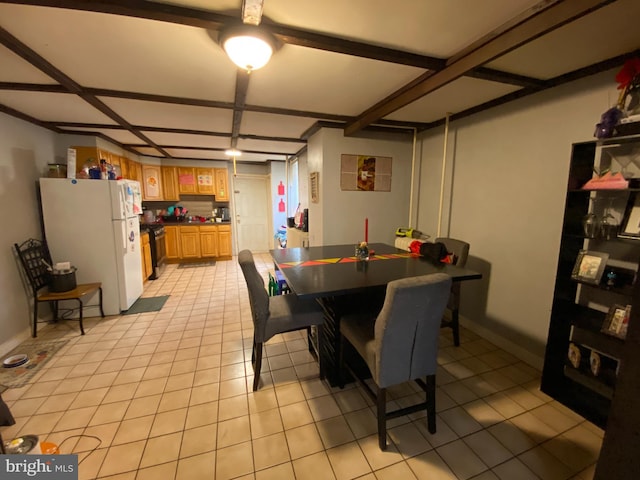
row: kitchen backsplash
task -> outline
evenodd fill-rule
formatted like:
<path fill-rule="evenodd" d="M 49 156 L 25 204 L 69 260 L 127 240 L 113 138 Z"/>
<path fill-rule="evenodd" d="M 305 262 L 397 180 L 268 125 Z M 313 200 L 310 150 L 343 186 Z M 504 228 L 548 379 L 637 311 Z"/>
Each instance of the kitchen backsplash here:
<path fill-rule="evenodd" d="M 155 214 L 160 210 L 165 210 L 172 206 L 180 206 L 186 208 L 188 211 L 188 215 L 193 216 L 212 217 L 212 209 L 223 207 L 229 207 L 229 202 L 216 202 L 213 198 L 213 196 L 208 196 L 205 200 L 202 196 L 191 195 L 182 197 L 180 201 L 143 201 L 143 209 L 148 209 L 154 211 Z"/>
<path fill-rule="evenodd" d="M 214 206 L 214 202 L 208 201 L 181 201 L 176 203 L 176 205 L 179 205 L 187 209 L 188 213 L 187 215 L 196 216 L 211 217 Z"/>

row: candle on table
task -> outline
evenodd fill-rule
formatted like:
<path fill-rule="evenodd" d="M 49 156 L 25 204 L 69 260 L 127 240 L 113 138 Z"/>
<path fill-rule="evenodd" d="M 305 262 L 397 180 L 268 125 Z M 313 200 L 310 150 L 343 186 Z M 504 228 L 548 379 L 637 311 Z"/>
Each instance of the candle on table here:
<path fill-rule="evenodd" d="M 368 218 L 369 217 L 365 218 L 365 230 L 364 241 L 368 243 Z"/>

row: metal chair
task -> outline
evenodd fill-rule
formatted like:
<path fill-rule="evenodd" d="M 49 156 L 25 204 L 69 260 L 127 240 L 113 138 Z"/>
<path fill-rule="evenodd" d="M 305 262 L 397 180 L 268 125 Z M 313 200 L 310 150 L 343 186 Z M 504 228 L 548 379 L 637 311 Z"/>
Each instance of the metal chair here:
<path fill-rule="evenodd" d="M 460 345 L 459 330 L 459 317 L 460 291 L 461 285 L 459 281 L 452 284 L 451 291 L 448 303 L 444 313 L 441 326 L 451 328 L 453 332 L 453 339 L 455 347 Z M 467 261 L 470 247 L 469 243 L 452 238 L 442 237 L 434 239 L 438 242 L 444 243 L 448 251 L 454 255 L 454 260 L 453 264 L 460 267 L 464 267 Z"/>
<path fill-rule="evenodd" d="M 52 302 L 54 321 L 58 321 L 58 301 L 73 300 L 78 301 L 79 319 L 78 317 L 81 334 L 85 334 L 83 326 L 83 313 L 84 307 L 83 298 L 99 291 L 99 307 L 102 318 L 104 317 L 102 288 L 100 282 L 75 285 L 74 289 L 64 292 L 55 293 L 47 291 L 39 293 L 43 289 L 48 288 L 52 280 L 52 274 L 48 269 L 47 264 L 52 265 L 51 257 L 45 242 L 35 239 L 30 239 L 20 244 L 14 244 L 15 251 L 20 259 L 33 293 L 34 304 L 33 313 L 33 337 L 37 337 L 38 307 L 39 302 Z"/>
<path fill-rule="evenodd" d="M 303 300 L 294 295 L 280 295 L 270 296 L 265 288 L 264 281 L 256 268 L 252 253 L 248 250 L 243 250 L 238 255 L 238 260 L 247 284 L 254 326 L 252 361 L 254 368 L 253 392 L 258 389 L 262 360 L 263 344 L 277 334 L 296 330 L 307 329 L 308 335 L 311 325 L 321 325 L 324 321 L 324 312 L 318 303 L 314 300 Z"/>
<path fill-rule="evenodd" d="M 379 444 L 380 450 L 386 450 L 386 420 L 427 409 L 428 432 L 436 433 L 435 390 L 435 380 L 440 322 L 445 308 L 452 281 L 448 274 L 438 273 L 392 281 L 387 286 L 383 307 L 377 316 L 359 313 L 345 316 L 341 319 L 340 326 L 341 339 L 339 348 L 340 386 L 344 386 L 343 372 L 345 368 L 358 380 L 377 404 L 377 413 Z M 391 386 L 415 380 L 426 393 L 426 401 L 390 412 L 386 412 L 386 389 Z M 376 388 L 376 393 L 344 360 L 345 341 L 350 343 L 369 368 Z"/>

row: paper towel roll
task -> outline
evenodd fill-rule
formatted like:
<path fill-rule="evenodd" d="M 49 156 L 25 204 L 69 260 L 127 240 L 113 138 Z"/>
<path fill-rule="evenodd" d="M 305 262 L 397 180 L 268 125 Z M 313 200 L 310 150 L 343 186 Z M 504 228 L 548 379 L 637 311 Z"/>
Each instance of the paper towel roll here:
<path fill-rule="evenodd" d="M 71 263 L 69 262 L 59 262 L 55 264 L 54 269 L 58 271 L 63 271 L 72 269 L 71 268 Z"/>
<path fill-rule="evenodd" d="M 396 237 L 395 242 L 395 247 L 406 251 L 410 251 L 410 246 L 413 242 L 418 241 L 423 244 L 423 241 L 412 238 L 402 237 Z"/>

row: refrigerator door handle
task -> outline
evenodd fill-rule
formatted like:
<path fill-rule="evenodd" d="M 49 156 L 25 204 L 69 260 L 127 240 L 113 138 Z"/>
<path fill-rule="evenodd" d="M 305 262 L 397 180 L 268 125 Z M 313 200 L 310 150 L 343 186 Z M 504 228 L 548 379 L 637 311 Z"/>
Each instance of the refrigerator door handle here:
<path fill-rule="evenodd" d="M 124 219 L 130 216 L 128 199 L 126 193 L 127 184 L 123 184 L 119 185 L 119 189 L 120 203 L 122 211 L 122 218 Z"/>
<path fill-rule="evenodd" d="M 122 241 L 122 253 L 126 253 L 128 244 L 127 245 L 128 240 L 127 229 L 127 225 L 126 220 L 122 220 L 124 221 L 121 221 L 121 225 L 122 237 L 121 235 Z"/>

